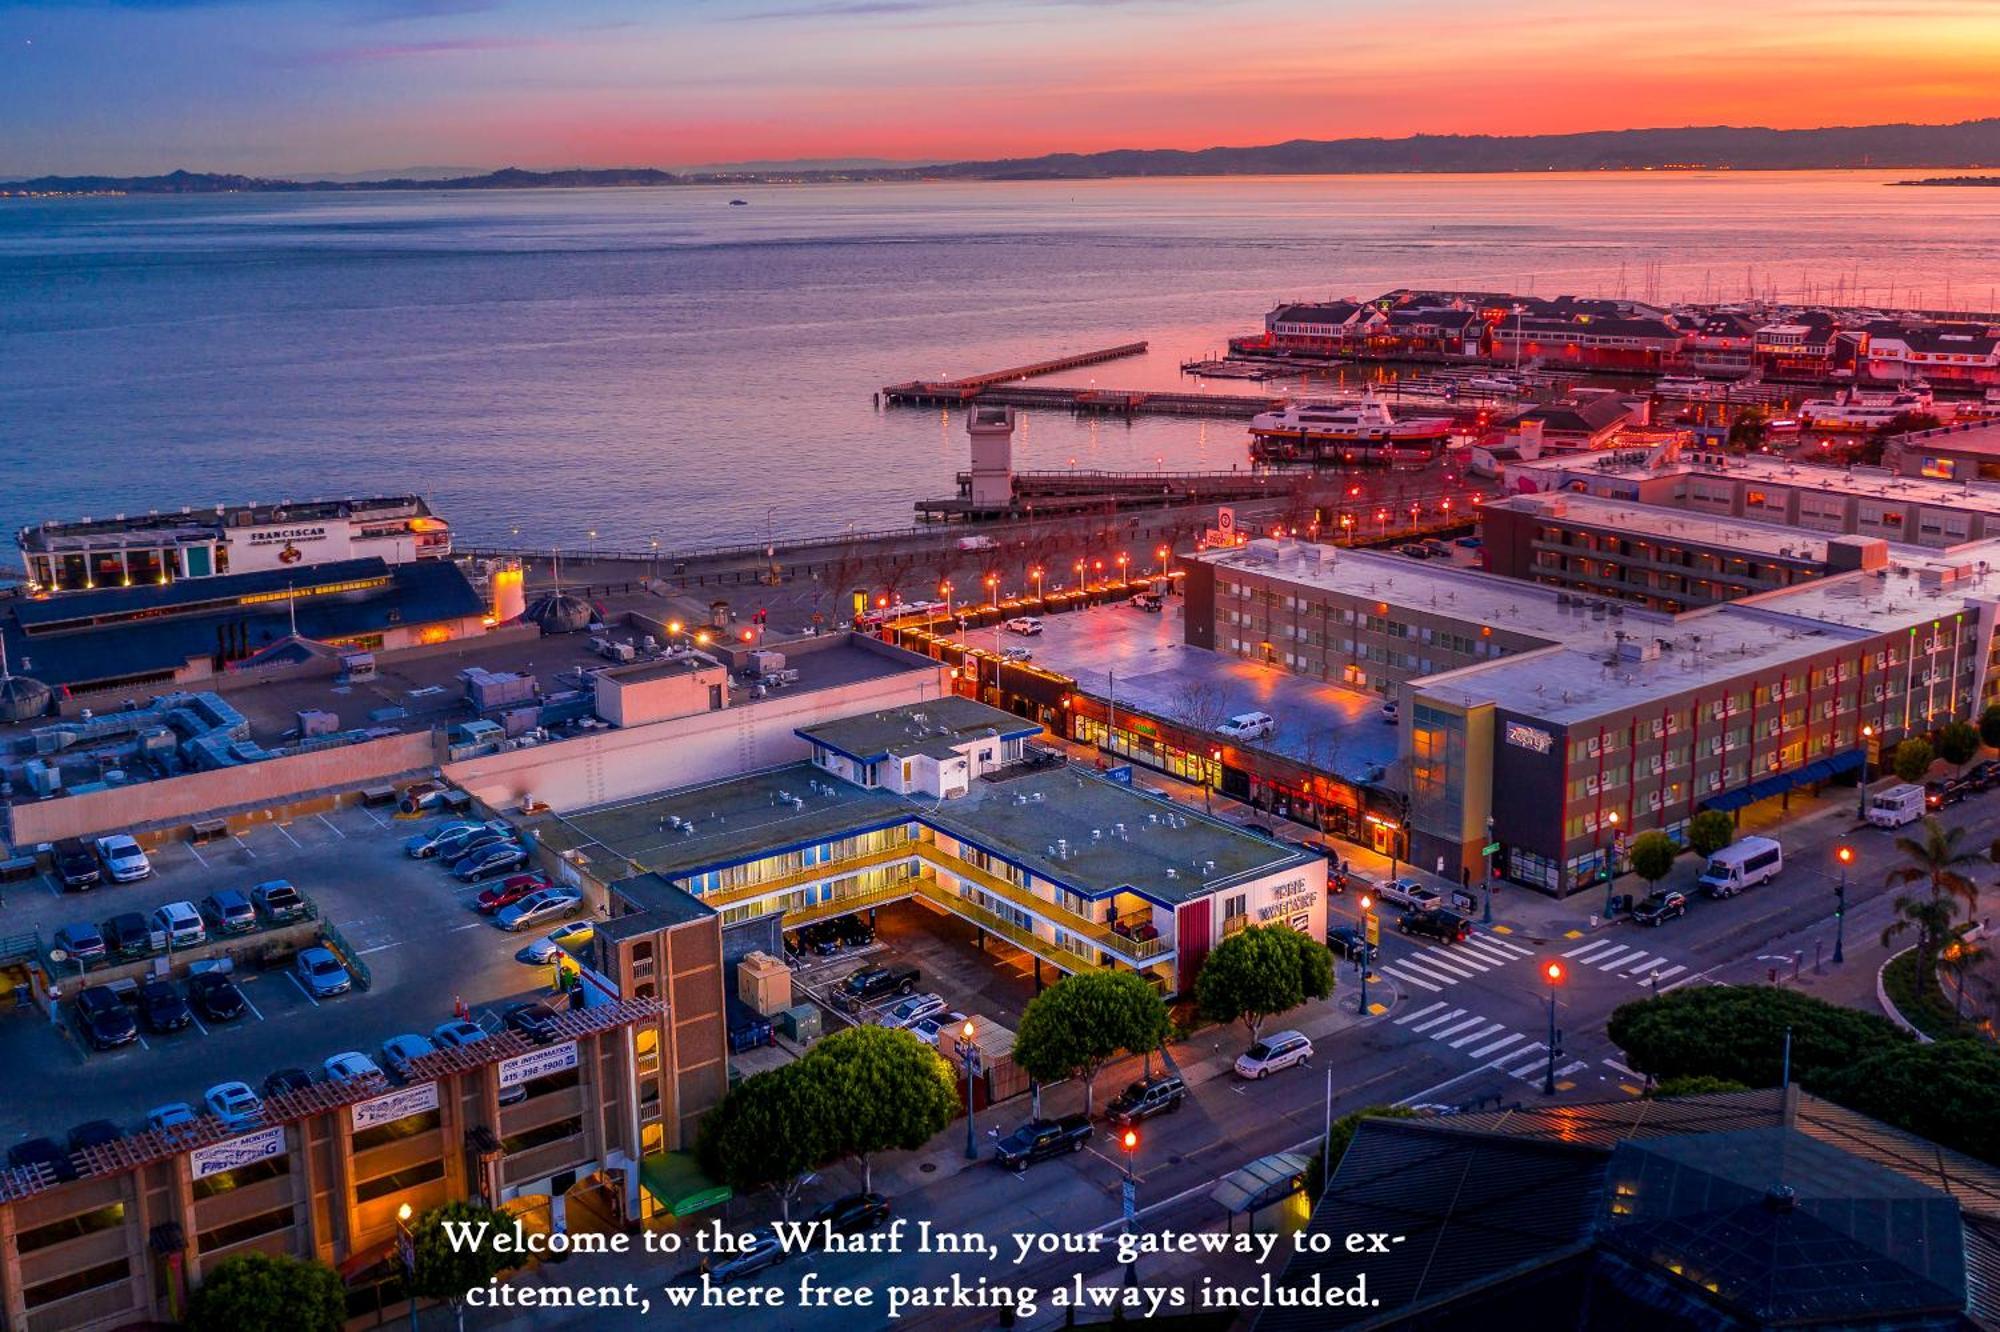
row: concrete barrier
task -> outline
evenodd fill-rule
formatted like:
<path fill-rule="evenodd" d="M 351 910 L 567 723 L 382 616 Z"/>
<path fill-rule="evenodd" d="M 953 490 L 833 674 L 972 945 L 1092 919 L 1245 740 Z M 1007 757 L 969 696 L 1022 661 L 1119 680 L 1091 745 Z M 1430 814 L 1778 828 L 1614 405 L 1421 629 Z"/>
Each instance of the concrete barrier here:
<path fill-rule="evenodd" d="M 1933 1038 L 1924 1033 L 1902 1015 L 1887 993 L 1884 975 L 1889 964 L 1905 953 L 1914 951 L 1914 945 L 1891 955 L 1878 970 L 1876 978 L 1876 994 L 1878 1005 L 1885 1015 L 1897 1026 L 1912 1035 L 1922 1044 L 1933 1043 Z"/>

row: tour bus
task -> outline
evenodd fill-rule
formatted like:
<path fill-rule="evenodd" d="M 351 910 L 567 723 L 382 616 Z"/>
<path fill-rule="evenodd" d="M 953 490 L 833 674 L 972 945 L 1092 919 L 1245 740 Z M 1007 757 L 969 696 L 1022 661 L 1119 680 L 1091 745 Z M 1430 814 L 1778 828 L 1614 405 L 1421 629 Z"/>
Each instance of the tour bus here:
<path fill-rule="evenodd" d="M 1715 852 L 1710 858 L 1698 881 L 1706 893 L 1713 898 L 1726 898 L 1776 877 L 1783 867 L 1783 852 L 1779 842 L 1768 838 L 1752 836 L 1744 838 Z"/>
<path fill-rule="evenodd" d="M 1879 827 L 1896 828 L 1921 819 L 1926 811 L 1926 798 L 1924 788 L 1912 783 L 1899 783 L 1872 794 L 1866 804 L 1866 822 Z"/>

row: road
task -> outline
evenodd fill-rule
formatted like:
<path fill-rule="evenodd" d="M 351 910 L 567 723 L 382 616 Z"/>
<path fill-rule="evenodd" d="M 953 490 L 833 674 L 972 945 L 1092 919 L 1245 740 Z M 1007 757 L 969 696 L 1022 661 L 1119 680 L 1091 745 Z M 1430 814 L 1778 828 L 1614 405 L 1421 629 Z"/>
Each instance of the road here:
<path fill-rule="evenodd" d="M 1540 1103 L 1549 1069 L 1549 999 L 1553 987 L 1559 1035 L 1555 1100 L 1587 1101 L 1637 1095 L 1643 1088 L 1603 1031 L 1613 1009 L 1657 989 L 1726 982 L 1779 982 L 1872 1010 L 1875 972 L 1889 954 L 1878 937 L 1894 911 L 1883 877 L 1898 860 L 1891 832 L 1857 826 L 1852 791 L 1834 789 L 1822 800 L 1798 801 L 1780 825 L 1753 816 L 1745 826 L 1781 839 L 1788 865 L 1779 879 L 1726 902 L 1694 897 L 1687 915 L 1654 928 L 1592 920 L 1603 901 L 1594 893 L 1559 902 L 1513 887 L 1496 894 L 1494 924 L 1450 947 L 1400 936 L 1385 917 L 1384 948 L 1368 987 L 1369 1014 L 1360 1016 L 1355 969 L 1342 963 L 1335 1000 L 1280 1019 L 1314 1037 L 1316 1056 L 1308 1068 L 1245 1084 L 1226 1071 L 1246 1040 L 1241 1028 L 1207 1029 L 1172 1051 L 1194 1094 L 1181 1111 L 1143 1124 L 1136 1166 L 1140 1230 L 1219 1230 L 1224 1216 L 1208 1196 L 1219 1177 L 1271 1151 L 1312 1147 L 1331 1115 L 1373 1104 Z M 875 1287 L 949 1282 L 1051 1288 L 1080 1274 L 1087 1284 L 1116 1284 L 1119 1274 L 1112 1252 L 1011 1259 L 1013 1233 L 1117 1232 L 1124 1162 L 1108 1129 L 1084 1153 L 1035 1165 L 1020 1175 L 962 1161 L 962 1125 L 955 1125 L 924 1153 L 876 1165 L 876 1183 L 910 1222 L 985 1234 L 1003 1251 L 996 1259 L 937 1254 L 820 1254 L 792 1257 L 757 1280 L 795 1293 L 800 1280 Z M 663 1259 L 578 1258 L 527 1276 L 524 1281 L 665 1283 L 691 1264 Z M 1240 1258 L 1142 1259 L 1140 1281 L 1256 1280 L 1255 1263 Z M 1978 848 L 2000 833 L 2000 792 L 1979 796 L 1945 813 Z M 1858 853 L 1849 883 L 1844 966 L 1833 967 L 1835 848 L 1845 842 Z M 913 1328 L 997 1326 L 993 1309 L 917 1310 L 898 1320 Z M 785 1308 L 780 1322 L 787 1328 L 853 1328 L 854 1310 Z M 849 1170 L 838 1166 L 808 1192 L 812 1203 L 858 1187 Z M 1081 1110 L 1082 1087 L 1066 1084 L 1044 1093 L 1045 1113 Z M 769 1214 L 765 1199 L 731 1203 L 726 1224 L 744 1229 Z M 771 1312 L 708 1310 L 715 1327 L 769 1324 Z M 587 1316 L 593 1327 L 638 1326 L 645 1318 L 608 1310 Z M 1329 924 L 1357 921 L 1356 893 L 1335 897 Z M 1041 1302 L 1022 1327 L 1060 1326 L 1064 1312 Z M 1698 866 L 1683 856 L 1667 884 L 1690 889 Z M 1099 1078 L 1103 1096 L 1137 1073 L 1135 1062 Z M 536 1326 L 569 1325 L 570 1310 L 538 1310 Z M 1560 985 L 1548 985 L 1543 968 L 1553 959 L 1565 968 Z M 1027 1115 L 1017 1103 L 998 1112 L 1009 1127 Z M 1339 847 L 1360 867 L 1374 868 L 1360 848 Z M 508 1324 L 500 1315 L 475 1315 L 480 1327 Z M 1620 893 L 1644 887 L 1627 878 Z"/>

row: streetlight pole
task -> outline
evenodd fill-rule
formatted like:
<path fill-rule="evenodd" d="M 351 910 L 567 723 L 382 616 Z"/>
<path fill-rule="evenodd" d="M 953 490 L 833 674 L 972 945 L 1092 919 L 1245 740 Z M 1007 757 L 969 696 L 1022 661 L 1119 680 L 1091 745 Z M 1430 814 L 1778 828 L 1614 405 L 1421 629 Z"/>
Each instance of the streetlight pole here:
<path fill-rule="evenodd" d="M 1358 904 L 1362 912 L 1363 940 L 1362 957 L 1356 962 L 1360 975 L 1360 989 L 1357 1012 L 1357 1017 L 1367 1017 L 1367 992 L 1369 965 L 1374 947 L 1373 937 L 1378 937 L 1372 912 L 1373 900 L 1369 894 L 1364 893 L 1359 896 Z"/>
<path fill-rule="evenodd" d="M 1544 973 L 1548 983 L 1548 1021 L 1547 1064 L 1543 1091 L 1545 1095 L 1552 1095 L 1556 1093 L 1555 1074 L 1559 1039 L 1556 1024 L 1556 991 L 1564 976 L 1563 966 L 1559 961 L 1551 960 L 1544 965 Z"/>
<path fill-rule="evenodd" d="M 1035 583 L 1037 603 L 1042 602 L 1044 597 L 1043 588 L 1044 569 L 1040 565 L 1036 565 L 1028 571 Z M 1045 608 L 1038 605 L 1039 610 Z"/>
<path fill-rule="evenodd" d="M 1837 965 L 1844 964 L 1844 921 L 1846 901 L 1848 870 L 1855 856 L 1853 847 L 1841 844 L 1836 853 L 1841 868 L 1836 901 L 1836 939 L 1832 961 Z"/>
<path fill-rule="evenodd" d="M 957 1051 L 963 1064 L 965 1077 L 967 1120 L 966 1139 L 964 1154 L 966 1161 L 976 1161 L 979 1157 L 976 1139 L 974 1085 L 973 1078 L 979 1054 L 975 1039 L 975 1024 L 969 1019 L 963 1024 L 957 1043 Z"/>
<path fill-rule="evenodd" d="M 1862 743 L 1863 762 L 1857 798 L 1857 819 L 1865 818 L 1869 776 L 1870 760 L 1869 755 L 1874 729 L 1871 725 L 1862 725 L 1860 732 Z"/>
<path fill-rule="evenodd" d="M 1606 884 L 1606 899 L 1603 917 L 1608 921 L 1612 914 L 1612 901 L 1614 893 L 1617 863 L 1622 860 L 1623 846 L 1623 833 L 1617 830 L 1620 815 L 1615 809 L 1607 814 L 1607 820 L 1614 828 L 1614 837 L 1611 860 L 1601 868 Z"/>
<path fill-rule="evenodd" d="M 1156 552 L 1161 562 L 1161 576 L 1164 580 L 1169 577 L 1169 568 L 1168 563 L 1171 551 L 1169 546 L 1161 545 Z"/>
<path fill-rule="evenodd" d="M 1493 856 L 1495 821 L 1490 814 L 1485 821 L 1486 840 L 1482 854 L 1484 863 L 1485 878 L 1484 891 L 1484 907 L 1482 915 L 1482 924 L 1490 925 L 1493 921 L 1492 910 Z"/>
<path fill-rule="evenodd" d="M 415 1266 L 414 1234 L 411 1225 L 412 1209 L 410 1203 L 404 1202 L 398 1207 L 397 1216 L 399 1256 L 405 1279 L 405 1293 L 408 1304 L 411 1330 L 416 1332 L 418 1325 L 417 1296 L 414 1288 Z"/>
<path fill-rule="evenodd" d="M 1134 1232 L 1137 1207 L 1137 1184 L 1133 1169 L 1133 1159 L 1139 1144 L 1139 1136 L 1135 1128 L 1127 1127 L 1121 1136 L 1124 1163 L 1124 1173 L 1122 1191 L 1122 1233 L 1128 1237 Z M 1136 1287 L 1136 1250 L 1125 1266 L 1124 1286 L 1128 1288 Z"/>

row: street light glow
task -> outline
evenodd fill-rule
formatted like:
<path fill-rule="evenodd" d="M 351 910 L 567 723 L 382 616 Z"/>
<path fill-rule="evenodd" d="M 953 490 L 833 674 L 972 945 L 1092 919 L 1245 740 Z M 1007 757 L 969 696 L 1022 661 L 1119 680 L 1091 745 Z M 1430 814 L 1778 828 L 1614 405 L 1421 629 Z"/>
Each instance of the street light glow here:
<path fill-rule="evenodd" d="M 1853 862 L 1855 854 L 1852 846 L 1842 845 L 1837 848 L 1836 855 L 1840 863 L 1845 866 Z"/>
<path fill-rule="evenodd" d="M 1551 985 L 1560 984 L 1564 977 L 1564 967 L 1560 961 L 1551 960 L 1545 964 L 1543 969 L 1546 978 Z"/>
<path fill-rule="evenodd" d="M 1127 1128 L 1122 1135 L 1122 1147 L 1128 1153 L 1135 1151 L 1138 1144 L 1138 1135 L 1135 1129 Z"/>

